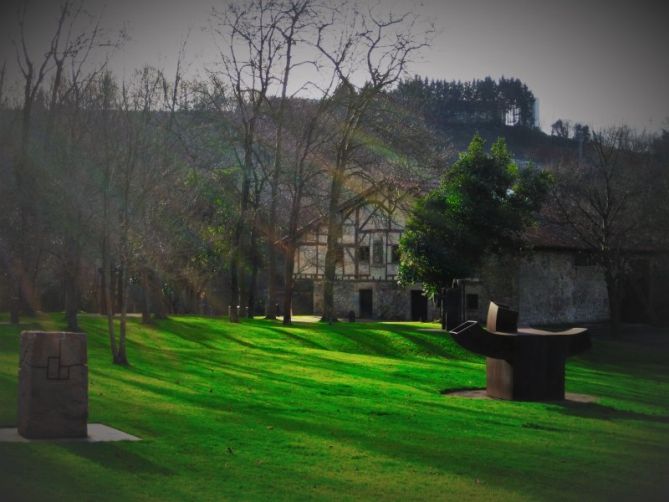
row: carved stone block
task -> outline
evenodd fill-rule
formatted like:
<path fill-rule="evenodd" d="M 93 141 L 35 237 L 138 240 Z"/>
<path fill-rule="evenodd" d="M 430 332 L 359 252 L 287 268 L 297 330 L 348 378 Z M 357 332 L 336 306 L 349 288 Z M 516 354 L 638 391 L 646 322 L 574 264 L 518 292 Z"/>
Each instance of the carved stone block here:
<path fill-rule="evenodd" d="M 88 401 L 87 346 L 86 335 L 82 333 L 25 331 L 21 333 L 20 348 L 18 412 L 18 433 L 27 438 L 50 438 L 87 437 Z"/>

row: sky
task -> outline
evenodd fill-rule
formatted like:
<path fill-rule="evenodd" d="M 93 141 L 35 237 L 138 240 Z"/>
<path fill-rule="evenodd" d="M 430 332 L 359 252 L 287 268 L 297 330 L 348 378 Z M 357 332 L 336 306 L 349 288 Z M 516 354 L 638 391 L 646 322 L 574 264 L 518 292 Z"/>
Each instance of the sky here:
<path fill-rule="evenodd" d="M 410 11 L 433 23 L 437 31 L 431 44 L 409 68 L 412 74 L 450 80 L 468 80 L 486 77 L 516 77 L 525 82 L 539 100 L 539 123 L 545 131 L 558 117 L 600 128 L 625 124 L 641 130 L 657 131 L 669 127 L 669 30 L 669 2 L 607 0 L 422 0 L 382 0 L 378 2 L 397 11 Z M 84 0 L 87 10 L 101 15 L 101 24 L 111 34 L 122 28 L 129 36 L 123 47 L 112 54 L 109 66 L 123 78 L 132 75 L 133 70 L 148 63 L 173 72 L 179 48 L 186 39 L 186 60 L 190 74 L 196 75 L 216 58 L 216 49 L 208 30 L 212 4 L 221 6 L 223 2 L 214 0 Z M 53 0 L 33 0 L 28 3 L 27 38 L 32 51 L 42 50 L 55 24 L 57 2 Z M 10 75 L 14 70 L 14 49 L 11 41 L 17 34 L 16 9 L 22 0 L 0 0 L 0 62 L 7 60 Z"/>

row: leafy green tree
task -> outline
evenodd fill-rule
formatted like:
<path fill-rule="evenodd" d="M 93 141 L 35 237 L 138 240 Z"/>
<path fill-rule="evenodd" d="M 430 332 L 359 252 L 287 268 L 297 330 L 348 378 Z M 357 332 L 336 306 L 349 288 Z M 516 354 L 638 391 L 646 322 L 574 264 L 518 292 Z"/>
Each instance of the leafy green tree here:
<path fill-rule="evenodd" d="M 487 153 L 483 138 L 476 134 L 466 150 L 444 175 L 439 187 L 416 201 L 400 243 L 401 255 L 399 278 L 402 284 L 422 283 L 425 291 L 431 296 L 450 286 L 454 279 L 472 276 L 476 272 L 486 254 L 519 251 L 523 246 L 523 231 L 534 222 L 534 217 L 546 196 L 550 183 L 550 175 L 531 166 L 521 169 L 514 163 L 503 139 L 498 139 Z"/>

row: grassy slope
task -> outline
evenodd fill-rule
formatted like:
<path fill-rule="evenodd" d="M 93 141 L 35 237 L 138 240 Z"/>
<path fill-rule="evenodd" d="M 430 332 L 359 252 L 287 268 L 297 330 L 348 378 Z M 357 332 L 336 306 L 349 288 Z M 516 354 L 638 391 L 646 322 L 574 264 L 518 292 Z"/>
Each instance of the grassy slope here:
<path fill-rule="evenodd" d="M 0 499 L 63 499 L 78 495 L 77 499 L 252 499 L 256 498 L 417 499 L 659 499 L 668 492 L 669 440 L 669 337 L 645 346 L 633 341 L 595 341 L 593 352 L 568 364 L 567 390 L 600 396 L 598 404 L 576 405 L 507 402 L 445 397 L 438 392 L 445 388 L 482 387 L 485 383 L 483 360 L 466 354 L 443 335 L 419 331 L 421 324 L 298 324 L 290 329 L 261 319 L 236 325 L 213 319 L 181 316 L 149 328 L 132 322 L 130 333 L 130 369 L 111 366 L 102 318 L 84 317 L 81 325 L 89 333 L 90 421 L 104 423 L 144 438 L 138 443 L 78 444 L 0 444 Z M 0 323 L 0 425 L 15 424 L 18 329 Z"/>

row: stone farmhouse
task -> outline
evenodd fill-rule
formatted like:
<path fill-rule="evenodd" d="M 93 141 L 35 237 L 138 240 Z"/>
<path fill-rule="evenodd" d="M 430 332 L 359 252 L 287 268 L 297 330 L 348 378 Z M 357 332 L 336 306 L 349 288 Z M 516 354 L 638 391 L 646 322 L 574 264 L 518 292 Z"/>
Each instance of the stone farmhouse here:
<path fill-rule="evenodd" d="M 485 320 L 489 300 L 505 304 L 520 312 L 519 322 L 526 324 L 544 324 L 605 321 L 609 311 L 606 287 L 601 269 L 593 263 L 586 250 L 576 242 L 561 238 L 545 226 L 527 235 L 533 250 L 522 257 L 498 257 L 489 259 L 480 270 L 478 276 L 457 281 L 462 293 L 462 314 L 466 319 Z M 399 241 L 415 194 L 385 184 L 366 191 L 342 204 L 339 209 L 342 227 L 337 256 L 336 280 L 334 289 L 336 314 L 345 319 L 352 311 L 358 319 L 431 320 L 439 318 L 439 306 L 424 296 L 420 284 L 401 288 L 397 283 L 399 260 Z M 327 221 L 320 217 L 301 228 L 295 260 L 293 313 L 321 315 L 323 306 L 323 283 L 327 236 Z M 623 320 L 630 323 L 651 319 L 660 312 L 669 310 L 669 253 L 640 252 L 623 302 Z"/>

